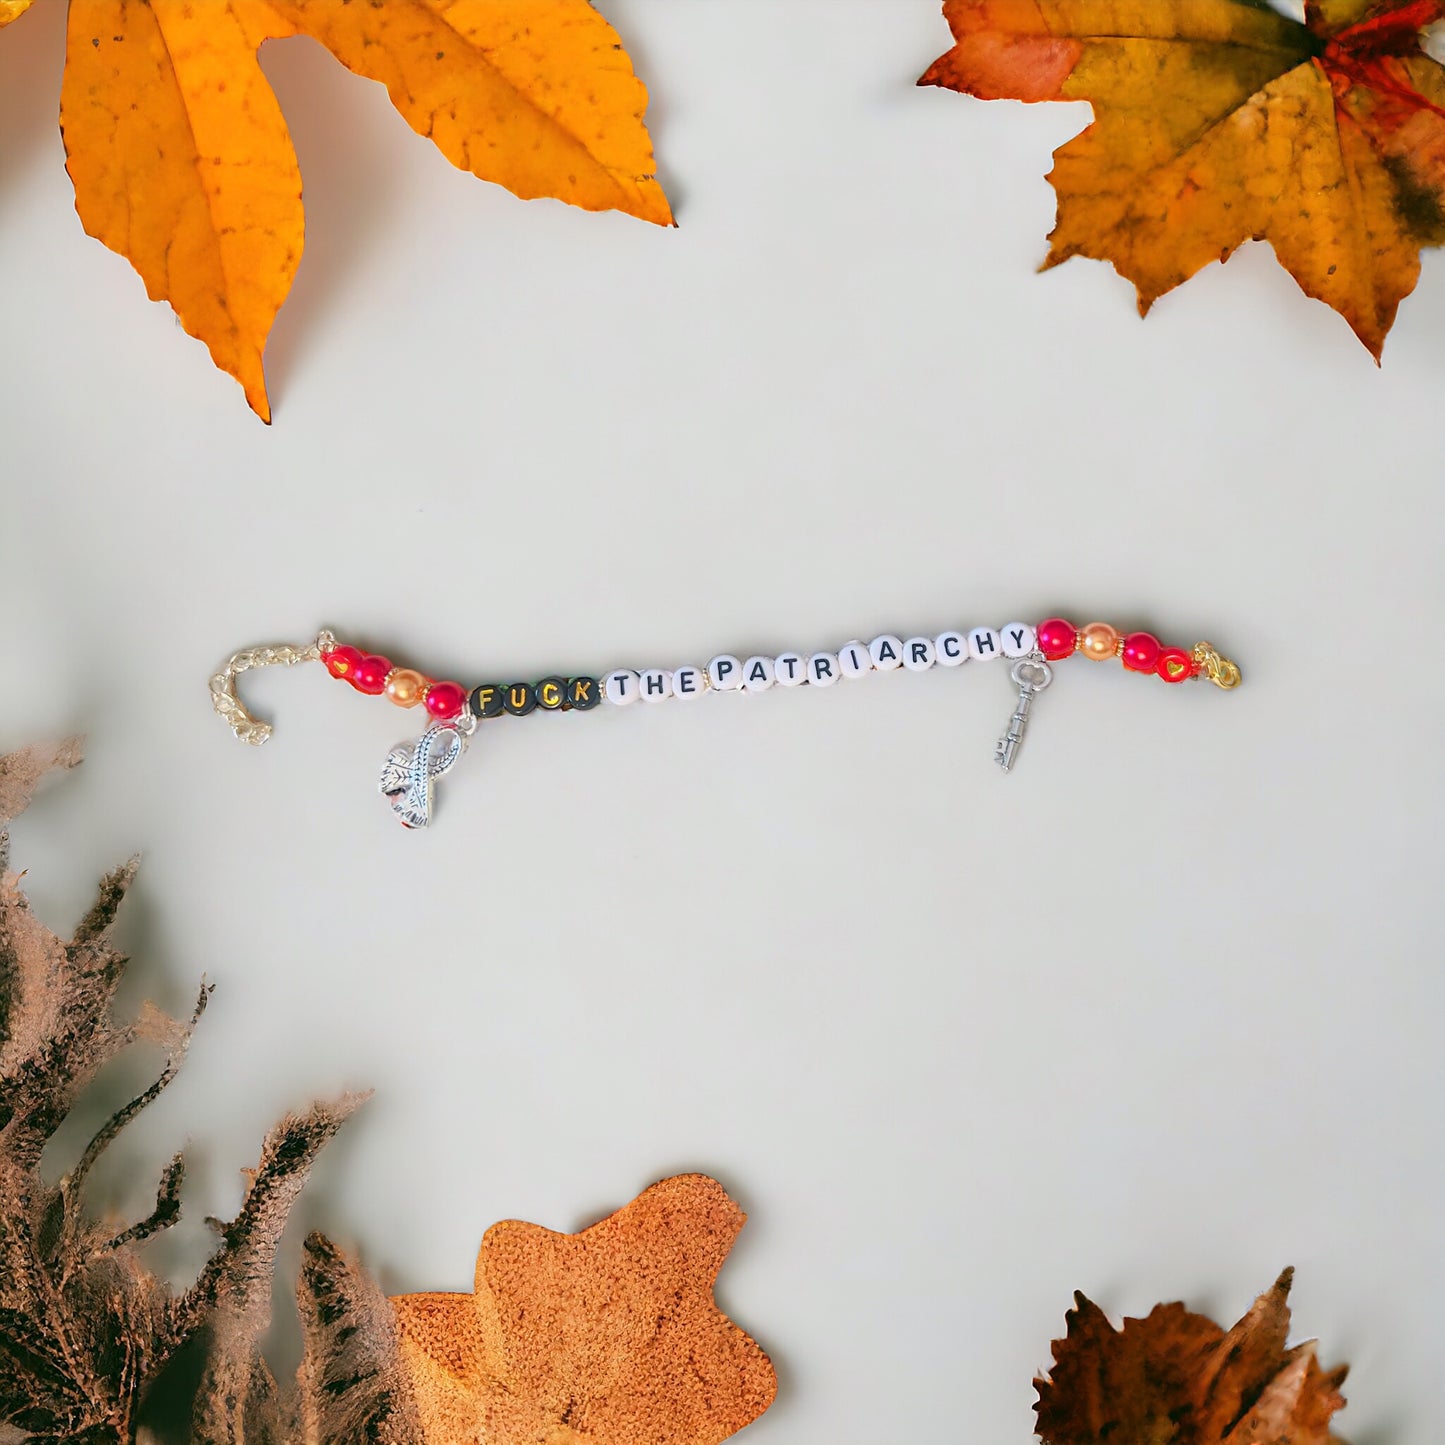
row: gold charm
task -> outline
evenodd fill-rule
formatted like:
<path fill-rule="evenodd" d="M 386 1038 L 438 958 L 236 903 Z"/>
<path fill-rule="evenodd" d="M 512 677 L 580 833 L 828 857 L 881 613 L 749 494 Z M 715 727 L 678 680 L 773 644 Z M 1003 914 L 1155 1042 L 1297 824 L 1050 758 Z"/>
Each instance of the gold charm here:
<path fill-rule="evenodd" d="M 322 653 L 335 645 L 335 637 L 324 629 L 310 645 L 290 644 L 254 647 L 234 654 L 221 671 L 210 678 L 209 687 L 214 709 L 231 727 L 237 739 L 258 747 L 272 735 L 272 726 L 253 717 L 237 697 L 235 678 L 241 672 L 269 665 L 292 665 L 303 662 L 320 660 Z"/>
<path fill-rule="evenodd" d="M 1221 689 L 1229 690 L 1239 686 L 1242 680 L 1241 672 L 1237 664 L 1220 654 L 1211 643 L 1202 641 L 1193 648 L 1192 656 L 1202 675 Z"/>

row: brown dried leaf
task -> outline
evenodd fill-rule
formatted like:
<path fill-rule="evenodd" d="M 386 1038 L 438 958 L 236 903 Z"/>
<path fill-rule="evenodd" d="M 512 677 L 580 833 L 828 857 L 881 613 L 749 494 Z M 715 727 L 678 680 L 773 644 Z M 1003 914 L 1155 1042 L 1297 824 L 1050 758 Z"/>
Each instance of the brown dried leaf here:
<path fill-rule="evenodd" d="M 1285 1349 L 1290 1317 L 1287 1302 L 1293 1271 L 1288 1269 L 1229 1332 L 1178 1303 L 1159 1305 L 1144 1319 L 1126 1319 L 1116 1332 L 1102 1312 L 1080 1293 L 1067 1316 L 1067 1337 L 1054 1343 L 1055 1362 L 1047 1379 L 1037 1379 L 1037 1432 L 1046 1445 L 1264 1445 L 1328 1445 L 1330 1418 L 1346 1403 L 1339 1392 L 1347 1367 L 1326 1371 L 1319 1366 L 1312 1343 Z"/>

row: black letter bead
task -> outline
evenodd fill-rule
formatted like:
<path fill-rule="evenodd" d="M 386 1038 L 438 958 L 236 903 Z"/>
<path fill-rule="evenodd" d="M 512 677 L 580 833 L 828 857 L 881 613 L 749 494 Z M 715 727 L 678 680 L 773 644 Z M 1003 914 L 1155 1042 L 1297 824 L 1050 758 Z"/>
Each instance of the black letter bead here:
<path fill-rule="evenodd" d="M 538 705 L 545 710 L 559 710 L 565 702 L 565 679 L 556 676 L 546 678 L 537 684 L 535 689 Z"/>
<path fill-rule="evenodd" d="M 508 713 L 517 716 L 524 716 L 532 712 L 537 705 L 537 696 L 533 687 L 527 682 L 514 682 L 507 687 L 505 698 L 505 708 Z"/>
<path fill-rule="evenodd" d="M 601 700 L 601 691 L 597 679 L 590 677 L 575 677 L 568 680 L 566 690 L 568 705 L 576 710 L 589 710 L 598 705 Z"/>
<path fill-rule="evenodd" d="M 502 684 L 480 684 L 473 690 L 470 700 L 470 710 L 479 718 L 490 718 L 500 716 L 504 707 L 504 690 Z"/>

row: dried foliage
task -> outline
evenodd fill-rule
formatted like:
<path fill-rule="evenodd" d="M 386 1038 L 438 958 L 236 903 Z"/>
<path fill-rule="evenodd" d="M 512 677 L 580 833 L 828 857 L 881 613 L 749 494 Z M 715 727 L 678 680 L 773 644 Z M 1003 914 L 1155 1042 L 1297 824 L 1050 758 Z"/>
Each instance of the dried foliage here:
<path fill-rule="evenodd" d="M 648 98 L 615 31 L 586 0 L 214 0 L 69 0 L 67 53 L 60 114 L 78 213 L 88 232 L 132 262 L 152 298 L 170 302 L 186 330 L 206 343 L 216 365 L 237 378 L 257 415 L 271 419 L 262 363 L 266 338 L 300 263 L 304 231 L 301 176 L 285 120 L 257 58 L 262 42 L 301 34 L 312 36 L 350 70 L 383 84 L 401 116 L 457 166 L 526 198 L 554 197 L 589 210 L 618 209 L 658 224 L 671 224 L 670 207 L 655 177 L 650 137 L 642 120 Z M 20 17 L 30 0 L 0 0 L 0 28 Z"/>
<path fill-rule="evenodd" d="M 945 0 L 944 11 L 956 42 L 919 80 L 988 99 L 1090 101 L 1095 122 L 1054 154 L 1058 215 L 1046 267 L 1078 255 L 1109 261 L 1136 286 L 1141 313 L 1204 266 L 1227 258 L 1246 239 L 1266 239 L 1304 291 L 1339 311 L 1377 360 L 1401 301 L 1418 282 L 1421 249 L 1445 243 L 1445 69 L 1423 51 L 1421 31 L 1445 17 L 1445 0 L 1307 0 L 1303 24 L 1279 13 L 1261 0 Z"/>
<path fill-rule="evenodd" d="M 271 1278 L 277 1241 L 316 1155 L 359 1101 L 354 1095 L 283 1120 L 268 1136 L 237 1216 L 228 1223 L 214 1222 L 219 1244 L 191 1287 L 176 1293 L 143 1264 L 137 1246 L 178 1221 L 185 1165 L 179 1153 L 163 1172 L 150 1214 L 131 1223 L 93 1218 L 83 1207 L 84 1184 L 97 1159 L 124 1127 L 174 1079 L 211 992 L 203 984 L 189 1020 L 175 1020 L 148 1006 L 129 1024 L 112 1018 L 113 996 L 128 963 L 111 942 L 115 916 L 135 873 L 134 860 L 104 878 L 96 901 L 68 941 L 58 938 L 33 916 L 14 873 L 0 875 L 0 1422 L 40 1445 L 127 1445 L 136 1438 L 137 1411 L 150 1384 L 175 1352 L 193 1338 L 206 1343 L 206 1378 L 197 1413 L 197 1439 L 211 1445 L 257 1442 L 402 1442 L 417 1438 L 388 1313 L 376 1288 L 322 1237 L 308 1239 L 300 1288 L 306 1354 L 295 1385 L 280 1394 L 259 1355 L 258 1340 L 270 1317 Z M 42 1152 L 101 1068 L 133 1043 L 161 1044 L 167 1060 L 151 1085 L 110 1115 L 59 1182 L 48 1184 L 39 1173 Z M 78 762 L 79 747 L 74 741 L 0 758 L 0 826 L 22 811 L 45 771 Z M 8 839 L 0 833 L 0 860 L 8 851 Z"/>
<path fill-rule="evenodd" d="M 1036 1381 L 1038 1433 L 1046 1445 L 1264 1445 L 1329 1445 L 1331 1417 L 1346 1403 L 1340 1393 L 1347 1367 L 1326 1370 L 1318 1363 L 1314 1341 L 1286 1348 L 1290 1316 L 1287 1300 L 1293 1272 L 1288 1269 L 1229 1332 L 1178 1303 L 1159 1305 L 1144 1319 L 1127 1319 L 1117 1332 L 1099 1308 L 1079 1293 L 1067 1319 L 1067 1336 L 1056 1342 L 1050 1378 Z"/>

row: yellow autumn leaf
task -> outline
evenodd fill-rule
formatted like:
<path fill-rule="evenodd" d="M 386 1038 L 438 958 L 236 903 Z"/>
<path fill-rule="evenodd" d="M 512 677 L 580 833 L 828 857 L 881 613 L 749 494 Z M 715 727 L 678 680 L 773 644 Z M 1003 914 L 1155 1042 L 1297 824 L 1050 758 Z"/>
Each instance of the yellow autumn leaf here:
<path fill-rule="evenodd" d="M 385 5 L 349 3 L 345 0 L 276 0 L 278 10 L 355 72 L 385 84 L 397 110 L 456 166 L 501 184 L 523 198 L 556 197 L 588 210 L 619 209 L 658 224 L 672 224 L 671 208 L 655 178 L 651 144 L 641 119 L 648 99 L 612 26 L 586 0 L 388 0 Z"/>
<path fill-rule="evenodd" d="M 643 119 L 648 96 L 614 30 L 585 0 L 212 0 L 71 0 L 61 119 L 78 212 L 88 232 L 133 262 L 152 298 L 170 302 L 186 330 L 206 343 L 217 365 L 237 378 L 256 413 L 270 420 L 262 361 L 267 337 L 299 264 L 305 234 L 299 169 L 282 113 L 256 58 L 262 41 L 302 33 L 314 36 L 351 70 L 383 83 L 400 113 L 455 164 L 524 198 L 553 197 L 589 210 L 618 209 L 660 225 L 672 223 L 670 207 L 655 177 L 651 143 Z M 0 25 L 22 13 L 31 0 L 0 0 Z"/>
<path fill-rule="evenodd" d="M 202 8 L 184 0 L 71 0 L 61 117 L 78 212 L 88 232 L 132 261 L 153 299 L 170 301 L 186 330 L 206 342 L 217 365 L 238 379 L 253 410 L 270 421 L 262 364 L 264 343 L 300 260 L 304 227 L 299 169 L 282 114 L 256 59 L 259 42 L 289 29 L 261 0 L 219 0 Z"/>

